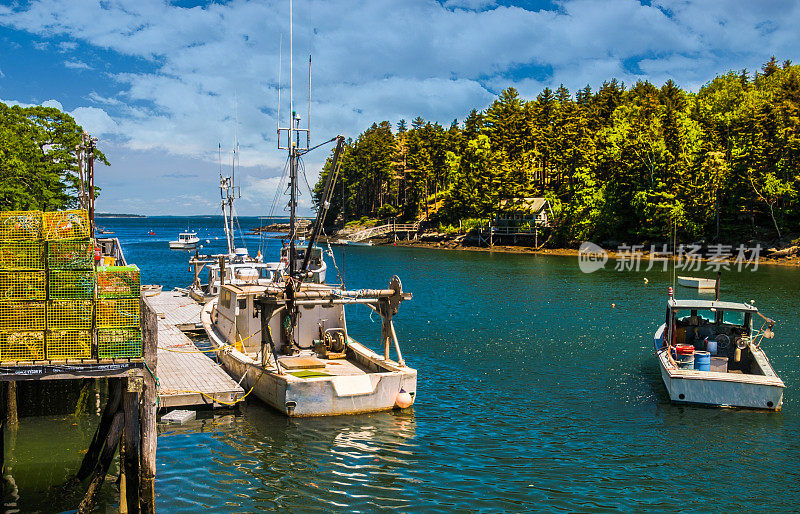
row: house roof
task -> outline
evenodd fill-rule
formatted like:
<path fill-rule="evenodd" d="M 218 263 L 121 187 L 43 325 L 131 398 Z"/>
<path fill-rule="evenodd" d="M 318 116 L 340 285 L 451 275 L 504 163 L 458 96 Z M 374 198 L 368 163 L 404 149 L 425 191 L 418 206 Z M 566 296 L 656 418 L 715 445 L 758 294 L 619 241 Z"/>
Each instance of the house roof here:
<path fill-rule="evenodd" d="M 547 207 L 549 210 L 549 204 L 548 200 L 542 197 L 526 197 L 522 198 L 515 198 L 500 201 L 500 208 L 505 211 L 522 212 L 532 214 L 537 214 Z"/>

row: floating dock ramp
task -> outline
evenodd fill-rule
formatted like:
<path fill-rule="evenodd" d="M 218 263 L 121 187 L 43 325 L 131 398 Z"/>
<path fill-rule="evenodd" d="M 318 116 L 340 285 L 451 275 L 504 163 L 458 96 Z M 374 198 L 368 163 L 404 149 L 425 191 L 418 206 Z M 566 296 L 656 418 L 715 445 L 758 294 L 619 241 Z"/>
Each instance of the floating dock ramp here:
<path fill-rule="evenodd" d="M 156 312 L 158 336 L 158 360 L 157 373 L 159 380 L 158 402 L 161 408 L 208 405 L 217 407 L 232 404 L 244 396 L 244 390 L 212 359 L 213 353 L 204 354 L 181 329 L 190 330 L 200 327 L 200 315 L 203 306 L 197 303 L 186 294 L 179 291 L 166 291 L 146 299 Z"/>

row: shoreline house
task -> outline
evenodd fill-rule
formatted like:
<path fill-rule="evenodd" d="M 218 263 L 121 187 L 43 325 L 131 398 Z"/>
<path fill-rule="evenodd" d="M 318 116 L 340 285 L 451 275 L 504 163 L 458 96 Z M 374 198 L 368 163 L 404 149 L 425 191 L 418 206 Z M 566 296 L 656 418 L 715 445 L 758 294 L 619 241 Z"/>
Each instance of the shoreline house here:
<path fill-rule="evenodd" d="M 492 231 L 495 235 L 521 235 L 538 234 L 539 229 L 550 228 L 553 217 L 553 210 L 548 200 L 541 197 L 526 197 L 503 200 L 500 202 L 498 211 L 493 218 Z"/>

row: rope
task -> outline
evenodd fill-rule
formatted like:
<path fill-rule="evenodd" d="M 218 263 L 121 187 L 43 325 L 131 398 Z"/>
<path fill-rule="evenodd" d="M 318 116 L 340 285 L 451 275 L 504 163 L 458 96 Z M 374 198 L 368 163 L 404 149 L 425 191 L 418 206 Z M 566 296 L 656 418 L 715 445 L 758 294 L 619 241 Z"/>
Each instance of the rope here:
<path fill-rule="evenodd" d="M 217 399 L 213 396 L 201 391 L 187 390 L 174 391 L 177 393 L 184 393 L 199 394 L 215 403 L 223 405 L 232 406 L 237 404 L 245 399 L 254 389 L 259 380 L 260 380 L 266 371 L 263 368 L 261 372 L 254 382 L 250 389 L 241 397 L 232 402 L 227 402 Z"/>

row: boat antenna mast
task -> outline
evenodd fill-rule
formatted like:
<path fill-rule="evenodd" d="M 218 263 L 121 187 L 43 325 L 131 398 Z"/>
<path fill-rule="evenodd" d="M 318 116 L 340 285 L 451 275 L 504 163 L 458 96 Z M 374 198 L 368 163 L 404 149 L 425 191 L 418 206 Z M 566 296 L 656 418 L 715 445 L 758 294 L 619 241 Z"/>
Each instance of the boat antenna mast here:
<path fill-rule="evenodd" d="M 298 170 L 300 156 L 309 151 L 310 133 L 310 126 L 304 129 L 299 127 L 300 118 L 294 108 L 293 93 L 293 1 L 289 0 L 289 24 L 290 28 L 289 39 L 289 80 L 290 84 L 289 97 L 289 127 L 280 127 L 280 120 L 278 120 L 278 149 L 288 151 L 289 157 L 289 178 L 290 198 L 289 202 L 290 220 L 289 247 L 289 275 L 295 277 L 299 272 L 296 253 L 297 229 L 296 219 L 298 199 Z"/>

